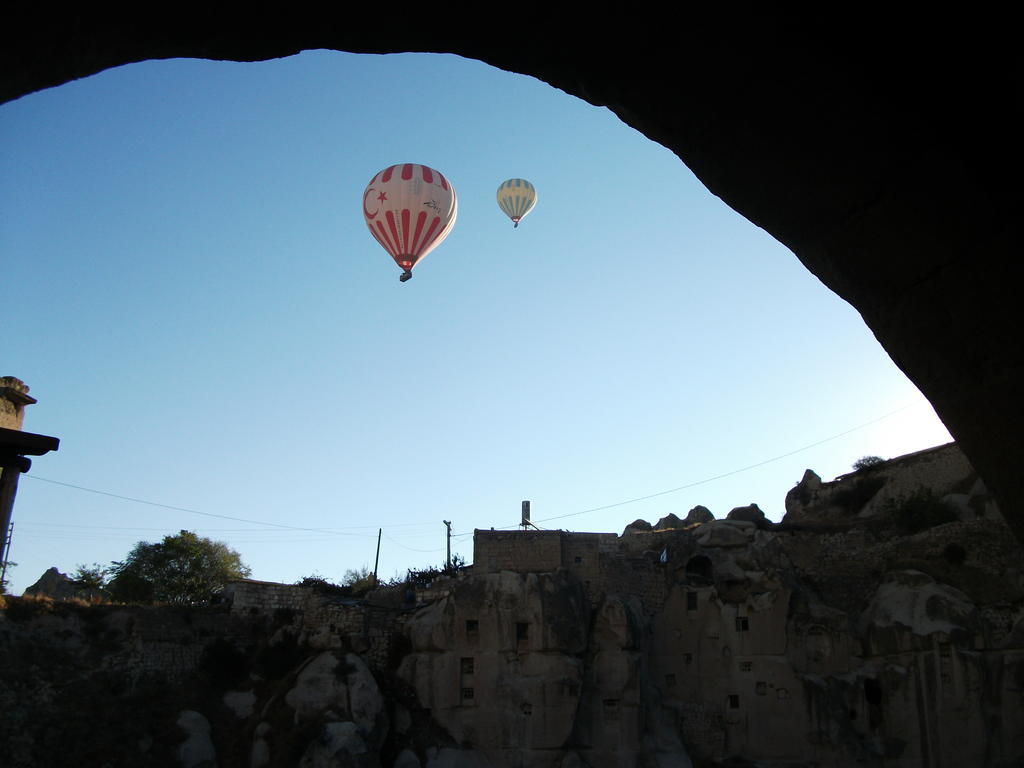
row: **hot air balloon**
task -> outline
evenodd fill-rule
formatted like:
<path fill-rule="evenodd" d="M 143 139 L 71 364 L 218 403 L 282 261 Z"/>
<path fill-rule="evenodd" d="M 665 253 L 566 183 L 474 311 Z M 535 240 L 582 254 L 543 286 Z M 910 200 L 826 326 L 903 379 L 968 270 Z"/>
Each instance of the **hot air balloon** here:
<path fill-rule="evenodd" d="M 514 228 L 518 228 L 518 223 L 531 211 L 536 203 L 537 195 L 533 184 L 523 179 L 514 178 L 503 182 L 497 190 L 497 201 L 499 206 L 511 219 L 514 224 Z"/>
<path fill-rule="evenodd" d="M 458 206 L 455 190 L 441 173 L 426 166 L 407 163 L 390 166 L 376 174 L 368 184 L 363 197 L 364 218 L 372 234 L 403 271 L 400 280 L 404 282 L 411 278 L 413 267 L 445 239 L 455 224 Z"/>

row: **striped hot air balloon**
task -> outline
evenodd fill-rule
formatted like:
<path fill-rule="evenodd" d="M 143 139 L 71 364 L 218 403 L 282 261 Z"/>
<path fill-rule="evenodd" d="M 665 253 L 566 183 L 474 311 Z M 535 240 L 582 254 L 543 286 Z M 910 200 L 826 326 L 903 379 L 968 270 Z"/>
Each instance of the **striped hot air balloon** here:
<path fill-rule="evenodd" d="M 413 267 L 446 238 L 455 223 L 457 215 L 457 200 L 454 188 L 440 172 L 423 165 L 408 163 L 393 165 L 376 174 L 368 184 L 363 197 L 364 218 L 372 234 L 403 271 L 400 279 L 403 283 L 411 277 Z"/>
<path fill-rule="evenodd" d="M 497 202 L 502 211 L 511 218 L 515 229 L 519 223 L 535 206 L 537 198 L 536 191 L 532 183 L 523 179 L 514 178 L 503 182 L 497 190 Z"/>

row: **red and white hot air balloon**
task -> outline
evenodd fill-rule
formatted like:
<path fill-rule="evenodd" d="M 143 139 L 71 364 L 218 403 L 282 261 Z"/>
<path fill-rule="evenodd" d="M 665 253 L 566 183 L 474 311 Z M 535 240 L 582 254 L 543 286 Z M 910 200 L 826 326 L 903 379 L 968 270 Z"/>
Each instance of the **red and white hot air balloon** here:
<path fill-rule="evenodd" d="M 363 197 L 363 211 L 366 222 L 372 234 L 403 271 L 400 279 L 403 283 L 411 277 L 413 267 L 445 239 L 455 224 L 458 206 L 455 190 L 442 173 L 426 166 L 408 163 L 393 165 L 376 174 L 368 184 Z"/>

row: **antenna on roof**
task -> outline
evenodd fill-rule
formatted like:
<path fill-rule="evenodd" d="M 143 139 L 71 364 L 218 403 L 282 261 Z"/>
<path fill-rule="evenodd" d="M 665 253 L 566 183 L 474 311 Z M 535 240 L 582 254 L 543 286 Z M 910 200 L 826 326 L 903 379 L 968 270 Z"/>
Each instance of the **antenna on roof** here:
<path fill-rule="evenodd" d="M 523 500 L 522 504 L 521 527 L 525 530 L 532 527 L 539 530 L 539 528 L 531 522 L 530 518 L 531 502 L 528 500 Z"/>

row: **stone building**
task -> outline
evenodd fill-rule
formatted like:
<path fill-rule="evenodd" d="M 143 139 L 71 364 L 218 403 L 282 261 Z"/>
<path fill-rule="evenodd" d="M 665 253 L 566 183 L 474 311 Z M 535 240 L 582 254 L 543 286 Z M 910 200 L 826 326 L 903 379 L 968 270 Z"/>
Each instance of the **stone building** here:
<path fill-rule="evenodd" d="M 20 474 L 27 472 L 31 466 L 30 456 L 40 456 L 57 449 L 60 443 L 57 438 L 22 431 L 25 407 L 37 401 L 28 394 L 30 388 L 14 376 L 2 376 L 0 380 L 0 560 L 5 565 L 9 539 L 9 531 Z"/>
<path fill-rule="evenodd" d="M 30 388 L 19 379 L 12 376 L 1 376 L 0 381 L 0 428 L 15 430 L 21 430 L 24 422 L 25 406 L 38 402 L 28 394 Z"/>

